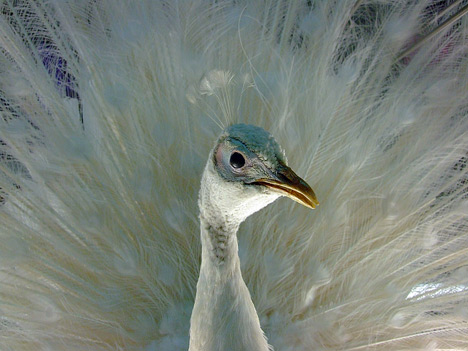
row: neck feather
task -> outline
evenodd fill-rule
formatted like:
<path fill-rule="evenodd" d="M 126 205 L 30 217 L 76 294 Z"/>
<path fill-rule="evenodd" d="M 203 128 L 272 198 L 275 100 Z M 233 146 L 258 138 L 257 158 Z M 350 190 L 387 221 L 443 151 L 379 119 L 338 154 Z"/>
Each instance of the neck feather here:
<path fill-rule="evenodd" d="M 269 350 L 267 342 L 261 329 L 259 320 L 249 292 L 241 274 L 236 233 L 243 219 L 235 219 L 237 216 L 226 216 L 201 198 L 200 205 L 200 218 L 202 250 L 202 260 L 194 307 L 191 318 L 189 351 L 213 351 L 218 350 L 255 351 L 265 351 Z"/>
<path fill-rule="evenodd" d="M 208 220 L 201 215 L 200 216 L 201 241 L 202 243 L 202 261 L 205 263 L 224 271 L 230 269 L 234 269 L 239 260 L 237 238 L 236 234 L 239 226 L 237 223 L 231 223 L 221 222 L 218 220 Z"/>

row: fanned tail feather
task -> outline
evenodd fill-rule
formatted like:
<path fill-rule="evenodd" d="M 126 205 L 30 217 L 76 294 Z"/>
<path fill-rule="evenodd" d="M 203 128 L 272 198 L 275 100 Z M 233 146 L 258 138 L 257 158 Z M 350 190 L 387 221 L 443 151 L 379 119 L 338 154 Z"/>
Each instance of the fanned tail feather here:
<path fill-rule="evenodd" d="M 200 256 L 197 197 L 202 168 L 218 133 L 230 123 L 253 123 L 270 131 L 285 148 L 291 165 L 315 190 L 321 205 L 314 212 L 282 199 L 247 221 L 240 229 L 239 243 L 242 271 L 270 344 L 277 350 L 458 350 L 468 348 L 468 201 L 467 197 L 468 103 L 467 20 L 463 1 L 441 10 L 430 1 L 138 1 L 4 1 L 1 6 L 0 31 L 0 340 L 3 350 L 187 350 L 189 320 L 195 292 Z"/>

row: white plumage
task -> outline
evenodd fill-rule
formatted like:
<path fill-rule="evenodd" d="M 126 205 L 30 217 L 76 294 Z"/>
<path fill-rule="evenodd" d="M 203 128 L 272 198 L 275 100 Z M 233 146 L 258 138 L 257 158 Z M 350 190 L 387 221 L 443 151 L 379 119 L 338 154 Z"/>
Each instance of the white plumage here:
<path fill-rule="evenodd" d="M 199 197 L 201 241 L 202 245 L 201 265 L 190 329 L 190 351 L 211 351 L 232 349 L 240 351 L 257 350 L 268 351 L 269 347 L 260 326 L 258 317 L 247 287 L 242 277 L 238 252 L 237 232 L 241 223 L 250 216 L 283 195 L 288 197 L 311 208 L 315 208 L 318 204 L 315 194 L 311 188 L 287 166 L 284 153 L 273 137 L 259 127 L 236 123 L 225 130 L 210 153 L 202 178 Z"/>
<path fill-rule="evenodd" d="M 467 28 L 461 1 L 443 11 L 429 1 L 136 1 L 5 1 L 1 4 L 0 27 L 0 192 L 0 344 L 2 350 L 186 350 L 200 264 L 201 250 L 197 200 L 203 168 L 215 140 L 226 126 L 240 122 L 261 126 L 275 136 L 286 152 L 291 167 L 314 187 L 321 206 L 314 211 L 282 199 L 250 218 L 238 229 L 240 267 L 267 340 L 275 350 L 427 350 L 468 349 L 468 263 L 466 150 L 468 142 Z M 445 22 L 449 23 L 424 40 L 419 40 Z"/>

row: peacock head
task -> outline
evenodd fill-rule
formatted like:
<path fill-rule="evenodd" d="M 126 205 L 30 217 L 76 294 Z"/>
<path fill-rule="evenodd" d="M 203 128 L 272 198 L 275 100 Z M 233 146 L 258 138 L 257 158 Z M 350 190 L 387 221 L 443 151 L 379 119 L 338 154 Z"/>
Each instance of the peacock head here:
<path fill-rule="evenodd" d="M 287 161 L 283 150 L 271 135 L 263 129 L 257 126 L 242 124 L 236 124 L 227 128 L 218 139 L 209 159 L 204 174 L 200 196 L 200 209 L 209 202 L 209 207 L 214 207 L 228 218 L 237 217 L 239 223 L 255 212 L 266 206 L 281 196 L 286 196 L 310 208 L 314 208 L 319 204 L 315 194 L 309 185 L 287 166 Z"/>

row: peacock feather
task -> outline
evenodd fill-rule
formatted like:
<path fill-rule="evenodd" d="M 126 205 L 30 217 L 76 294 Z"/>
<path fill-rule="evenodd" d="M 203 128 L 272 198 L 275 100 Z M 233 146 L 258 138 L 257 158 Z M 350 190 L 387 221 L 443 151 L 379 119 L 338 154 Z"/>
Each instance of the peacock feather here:
<path fill-rule="evenodd" d="M 201 251 L 198 195 L 205 163 L 219 136 L 229 126 L 240 123 L 260 126 L 276 138 L 291 168 L 313 188 L 321 205 L 315 211 L 283 198 L 245 220 L 237 232 L 240 269 L 268 343 L 277 351 L 340 350 L 460 350 L 468 348 L 468 23 L 466 2 L 347 0 L 160 1 L 88 0 L 3 0 L 0 9 L 0 350 L 188 350 L 190 321 L 200 269 Z"/>

